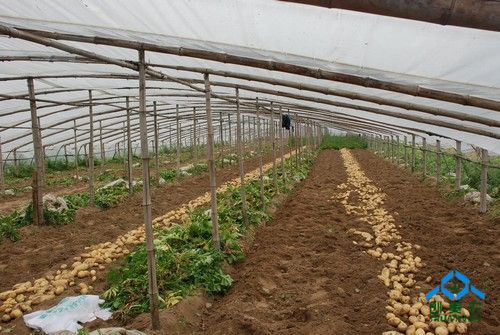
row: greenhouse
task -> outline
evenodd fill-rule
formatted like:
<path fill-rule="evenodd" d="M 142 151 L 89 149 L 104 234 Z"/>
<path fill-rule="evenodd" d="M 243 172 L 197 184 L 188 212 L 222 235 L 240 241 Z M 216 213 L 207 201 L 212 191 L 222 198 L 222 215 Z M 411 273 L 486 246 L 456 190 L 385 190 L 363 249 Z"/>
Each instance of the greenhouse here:
<path fill-rule="evenodd" d="M 0 334 L 371 334 L 398 335 L 499 334 L 500 327 L 497 299 L 500 199 L 500 2 L 477 0 L 401 1 L 133 0 L 0 0 Z"/>

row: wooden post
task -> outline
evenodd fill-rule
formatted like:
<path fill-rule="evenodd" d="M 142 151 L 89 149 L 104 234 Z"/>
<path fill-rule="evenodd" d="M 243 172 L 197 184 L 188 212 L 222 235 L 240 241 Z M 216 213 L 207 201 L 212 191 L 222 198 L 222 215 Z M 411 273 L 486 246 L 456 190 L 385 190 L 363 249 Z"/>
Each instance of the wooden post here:
<path fill-rule="evenodd" d="M 38 124 L 37 109 L 35 95 L 33 78 L 28 78 L 27 80 L 29 95 L 32 127 L 32 134 L 34 150 L 35 171 L 33 175 L 33 191 L 32 195 L 33 205 L 33 223 L 39 225 L 44 224 L 43 205 L 43 189 L 42 191 L 43 180 L 42 169 L 43 171 L 42 148 L 42 140 L 39 123 Z"/>
<path fill-rule="evenodd" d="M 180 129 L 179 110 L 179 106 L 177 103 L 176 108 L 176 156 L 176 164 L 177 174 L 180 175 L 180 148 L 181 136 Z"/>
<path fill-rule="evenodd" d="M 436 183 L 439 184 L 441 180 L 441 144 L 440 140 L 436 140 Z"/>
<path fill-rule="evenodd" d="M 126 149 L 127 147 L 126 142 L 127 144 L 127 131 L 126 122 L 125 120 L 122 124 L 122 128 L 123 132 L 122 131 L 123 137 L 122 136 L 123 148 L 123 155 L 122 160 L 123 158 L 124 175 L 127 175 L 127 164 L 128 160 L 127 158 L 127 154 L 126 154 L 128 149 Z"/>
<path fill-rule="evenodd" d="M 209 79 L 209 75 L 206 73 L 204 74 L 205 88 L 206 111 L 207 123 L 207 135 L 208 133 L 207 141 L 208 163 L 210 178 L 211 206 L 211 214 L 212 232 L 213 246 L 216 250 L 220 250 L 220 240 L 218 223 L 217 202 L 216 179 L 216 174 L 214 158 L 214 145 L 213 140 L 214 136 L 212 123 L 211 98 L 211 91 Z"/>
<path fill-rule="evenodd" d="M 411 164 L 411 171 L 413 172 L 415 171 L 416 163 L 416 137 L 413 133 L 412 136 L 412 141 Z"/>
<path fill-rule="evenodd" d="M 300 147 L 298 142 L 299 140 L 299 122 L 298 115 L 299 114 L 295 113 L 294 132 L 295 151 L 295 164 L 297 169 L 299 164 L 299 159 Z"/>
<path fill-rule="evenodd" d="M 261 130 L 261 126 L 259 112 L 259 107 L 258 98 L 256 98 L 256 112 L 257 134 L 258 145 L 259 157 L 259 168 L 260 190 L 260 194 L 262 209 L 262 211 L 266 212 L 266 207 L 264 190 L 263 159 L 263 155 Z"/>
<path fill-rule="evenodd" d="M 89 95 L 89 144 L 88 157 L 89 189 L 89 205 L 94 206 L 95 197 L 94 188 L 94 139 L 93 116 L 93 110 L 92 91 L 90 90 L 88 91 Z"/>
<path fill-rule="evenodd" d="M 159 152 L 159 133 L 157 117 L 157 102 L 155 101 L 153 102 L 154 120 L 154 139 L 155 159 L 155 163 L 156 181 L 159 186 L 160 173 Z"/>
<path fill-rule="evenodd" d="M 455 175 L 456 173 L 455 180 L 455 190 L 459 191 L 461 187 L 462 173 L 462 161 L 461 154 L 462 156 L 461 145 L 461 141 L 456 140 L 456 169 Z"/>
<path fill-rule="evenodd" d="M 128 185 L 129 187 L 129 194 L 133 194 L 133 156 L 132 152 L 131 129 L 131 112 L 129 102 L 129 98 L 127 95 L 126 100 L 127 123 L 127 158 L 128 163 L 127 166 Z"/>
<path fill-rule="evenodd" d="M 152 329 L 157 330 L 161 327 L 159 318 L 158 303 L 158 290 L 156 274 L 156 268 L 153 231 L 151 215 L 151 199 L 149 185 L 149 154 L 147 132 L 146 95 L 146 82 L 145 77 L 144 50 L 139 50 L 139 111 L 141 146 L 143 181 L 143 197 L 144 219 L 146 238 L 147 259 L 148 269 L 148 287 L 150 302 L 150 306 Z"/>
<path fill-rule="evenodd" d="M 279 111 L 279 127 L 280 147 L 280 160 L 282 179 L 285 180 L 286 178 L 284 164 L 284 150 L 283 131 L 282 123 L 283 117 L 282 110 L 282 106 L 280 106 Z"/>
<path fill-rule="evenodd" d="M 487 210 L 487 182 L 488 158 L 488 151 L 485 149 L 481 149 L 481 168 L 480 191 L 480 213 L 485 213 Z"/>
<path fill-rule="evenodd" d="M 4 172 L 3 163 L 2 144 L 1 135 L 0 137 L 0 194 L 4 194 L 5 190 Z"/>
<path fill-rule="evenodd" d="M 407 148 L 408 142 L 407 136 L 404 136 L 404 163 L 405 167 L 408 167 L 408 152 Z"/>
<path fill-rule="evenodd" d="M 77 137 L 77 127 L 76 120 L 74 120 L 74 129 L 73 127 L 74 133 L 74 152 L 75 174 L 78 181 L 78 156 Z"/>
<path fill-rule="evenodd" d="M 270 107 L 270 131 L 272 150 L 272 157 L 273 181 L 274 187 L 276 194 L 278 191 L 277 175 L 276 162 L 276 149 L 275 132 L 274 113 L 274 109 L 273 102 L 271 102 Z"/>
<path fill-rule="evenodd" d="M 399 166 L 400 160 L 400 140 L 399 135 L 396 135 L 396 164 L 398 164 Z"/>
<path fill-rule="evenodd" d="M 231 164 L 233 163 L 232 156 L 233 151 L 232 144 L 232 127 L 231 120 L 231 116 L 228 112 L 228 139 L 229 157 L 229 164 Z"/>
<path fill-rule="evenodd" d="M 69 167 L 69 163 L 67 151 L 67 146 L 66 143 L 63 147 L 64 151 L 65 163 L 66 167 Z"/>
<path fill-rule="evenodd" d="M 198 161 L 198 150 L 197 145 L 198 141 L 197 132 L 197 126 L 196 111 L 196 107 L 193 107 L 193 131 L 192 136 L 193 134 L 192 146 L 194 161 L 194 163 L 195 165 Z"/>
<path fill-rule="evenodd" d="M 14 166 L 17 173 L 18 170 L 18 164 L 17 153 L 17 149 L 13 149 L 12 154 L 13 152 L 13 156 Z"/>
<path fill-rule="evenodd" d="M 220 137 L 221 153 L 220 151 L 221 163 L 222 167 L 224 167 L 224 150 L 223 125 L 223 121 L 222 112 L 219 112 L 219 127 Z"/>
<path fill-rule="evenodd" d="M 106 159 L 104 146 L 103 139 L 103 134 L 102 121 L 99 121 L 100 140 L 100 149 L 101 163 L 101 167 L 102 171 L 104 169 L 105 159 Z"/>
<path fill-rule="evenodd" d="M 171 150 L 172 146 L 172 141 L 173 133 L 172 126 L 173 125 L 169 124 L 169 151 Z"/>
<path fill-rule="evenodd" d="M 423 163 L 422 171 L 424 179 L 426 177 L 427 167 L 427 153 L 426 142 L 426 138 L 423 138 L 422 141 L 422 150 L 423 158 L 422 165 Z"/>
<path fill-rule="evenodd" d="M 242 138 L 242 129 L 240 108 L 239 95 L 239 90 L 236 86 L 236 99 L 237 121 L 237 146 L 239 166 L 240 178 L 240 192 L 242 203 L 242 212 L 244 225 L 247 226 L 248 224 L 247 205 L 247 201 L 245 187 L 245 182 L 244 178 L 245 174 L 244 167 L 243 155 Z"/>

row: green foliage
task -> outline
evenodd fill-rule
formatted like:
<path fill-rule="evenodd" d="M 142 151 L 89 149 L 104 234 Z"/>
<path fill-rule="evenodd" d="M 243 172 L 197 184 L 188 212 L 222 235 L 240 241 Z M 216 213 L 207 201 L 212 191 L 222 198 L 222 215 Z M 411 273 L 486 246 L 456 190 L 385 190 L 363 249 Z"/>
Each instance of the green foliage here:
<path fill-rule="evenodd" d="M 232 278 L 223 272 L 222 267 L 224 263 L 233 263 L 241 261 L 244 257 L 239 241 L 247 228 L 244 224 L 240 187 L 229 187 L 227 191 L 218 195 L 218 211 L 221 251 L 215 251 L 212 247 L 212 230 L 209 209 L 199 208 L 190 213 L 188 222 L 181 225 L 175 225 L 166 230 L 160 230 L 155 233 L 156 263 L 160 300 L 163 308 L 170 307 L 186 296 L 201 289 L 209 294 L 222 294 L 232 285 Z M 109 272 L 108 277 L 109 288 L 103 295 L 107 306 L 120 310 L 127 315 L 134 315 L 147 311 L 149 307 L 147 269 L 147 254 L 144 244 L 128 256 L 123 267 Z M 270 218 L 269 214 L 262 210 L 259 180 L 254 180 L 245 184 L 248 209 L 248 225 L 257 225 Z M 278 178 L 278 189 L 286 193 L 294 182 L 305 178 L 312 163 L 312 156 L 308 155 L 295 167 L 295 159 L 285 162 L 286 173 L 292 178 Z M 265 176 L 264 189 L 264 198 L 267 205 L 276 193 L 272 179 L 272 170 Z"/>
<path fill-rule="evenodd" d="M 29 163 L 24 161 L 20 161 L 17 167 L 13 165 L 9 165 L 5 167 L 4 173 L 6 178 L 25 179 L 29 178 L 33 175 L 34 169 L 34 167 L 30 164 Z"/>
<path fill-rule="evenodd" d="M 119 177 L 116 172 L 117 171 L 110 169 L 108 169 L 104 171 L 97 176 L 97 180 L 103 182 L 109 182 L 118 179 Z"/>
<path fill-rule="evenodd" d="M 176 177 L 177 177 L 177 170 L 173 169 L 168 169 L 160 172 L 160 176 L 167 182 L 171 181 L 172 180 Z"/>
<path fill-rule="evenodd" d="M 367 149 L 367 141 L 360 136 L 354 135 L 346 135 L 342 136 L 336 135 L 327 135 L 323 137 L 321 145 L 321 149 L 333 149 L 338 150 L 343 148 L 352 149 Z"/>
<path fill-rule="evenodd" d="M 52 160 L 46 160 L 46 164 L 47 172 L 52 171 L 64 171 L 69 170 L 74 168 L 74 165 L 69 164 L 71 163 L 66 164 L 66 161 L 61 159 L 56 159 Z"/>
<path fill-rule="evenodd" d="M 204 163 L 197 163 L 199 164 L 195 164 L 187 170 L 188 173 L 192 175 L 198 175 L 204 172 L 207 172 L 208 170 L 208 165 Z"/>
<path fill-rule="evenodd" d="M 127 186 L 124 184 L 119 184 L 114 186 L 98 190 L 95 195 L 95 204 L 98 208 L 105 209 L 115 206 L 129 193 Z"/>

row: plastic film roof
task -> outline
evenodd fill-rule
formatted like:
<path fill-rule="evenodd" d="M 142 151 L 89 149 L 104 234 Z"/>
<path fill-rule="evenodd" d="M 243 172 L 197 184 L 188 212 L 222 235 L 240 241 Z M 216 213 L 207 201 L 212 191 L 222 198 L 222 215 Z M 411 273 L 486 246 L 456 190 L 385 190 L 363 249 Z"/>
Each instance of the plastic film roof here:
<path fill-rule="evenodd" d="M 18 1 L 0 0 L 0 24 L 18 28 L 96 37 L 107 37 L 171 47 L 200 49 L 263 60 L 270 60 L 373 78 L 395 83 L 408 84 L 494 100 L 500 100 L 500 34 L 495 32 L 432 24 L 353 12 L 272 1 L 159 1 L 98 1 L 94 0 Z M 88 75 L 88 78 L 55 78 L 35 79 L 37 98 L 65 102 L 88 99 L 87 89 L 93 89 L 93 99 L 109 99 L 110 105 L 95 106 L 96 121 L 102 120 L 103 125 L 126 120 L 123 112 L 107 114 L 109 110 L 124 105 L 123 95 L 138 96 L 137 79 L 96 78 L 100 75 L 137 75 L 134 71 L 113 65 L 63 62 L 7 61 L 0 63 L 0 79 L 19 76 Z M 500 112 L 376 89 L 268 70 L 174 55 L 146 52 L 146 59 L 149 63 L 230 71 L 340 89 L 450 110 L 500 121 Z M 250 91 L 241 90 L 241 98 L 271 100 L 285 104 L 298 104 L 361 120 L 366 119 L 397 127 L 419 129 L 466 142 L 500 154 L 500 141 L 494 138 L 395 117 Z M 211 81 L 245 85 L 366 106 L 409 115 L 487 130 L 499 134 L 500 128 L 415 111 L 323 94 L 281 86 L 212 75 Z M 164 113 L 171 113 L 176 103 L 189 107 L 197 103 L 202 111 L 203 96 L 177 83 L 148 80 L 148 107 L 154 100 L 171 108 Z M 14 56 L 72 56 L 66 52 L 18 39 L 0 36 L 0 58 Z M 74 117 L 84 130 L 88 106 L 61 113 L 53 113 L 69 105 L 40 108 L 42 126 L 71 127 Z M 0 125 L 12 126 L 24 121 L 23 126 L 29 126 L 29 100 L 4 100 L 0 98 Z M 136 50 L 61 40 L 65 44 L 117 59 L 137 61 Z M 0 94 L 14 95 L 27 93 L 26 80 L 0 81 Z M 202 80 L 202 74 L 156 67 L 162 72 L 177 77 Z M 28 129 L 0 130 L 2 141 L 13 139 L 23 133 L 31 133 Z M 71 139 L 72 130 L 48 137 L 44 142 L 49 143 Z M 214 93 L 234 95 L 234 88 L 214 85 Z M 29 143 L 30 136 L 6 144 L 7 149 Z M 44 90 L 76 89 L 68 92 L 39 95 Z M 131 105 L 136 108 L 139 100 L 131 99 Z M 182 97 L 178 95 L 195 94 L 199 97 Z M 10 113 L 20 109 L 27 110 L 16 114 Z M 39 107 L 50 103 L 38 102 Z"/>

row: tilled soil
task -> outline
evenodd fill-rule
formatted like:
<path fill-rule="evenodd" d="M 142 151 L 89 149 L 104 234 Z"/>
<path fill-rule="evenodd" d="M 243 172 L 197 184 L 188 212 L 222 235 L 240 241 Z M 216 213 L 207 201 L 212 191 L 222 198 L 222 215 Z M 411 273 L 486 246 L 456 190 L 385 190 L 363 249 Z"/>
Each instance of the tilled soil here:
<path fill-rule="evenodd" d="M 318 157 L 309 177 L 298 185 L 275 214 L 273 221 L 258 229 L 253 245 L 244 262 L 230 270 L 236 283 L 225 296 L 209 300 L 196 297 L 187 299 L 172 309 L 161 313 L 163 323 L 170 334 L 379 334 L 392 328 L 385 321 L 387 289 L 377 277 L 384 263 L 362 252 L 362 248 L 353 244 L 352 238 L 346 233 L 349 228 L 367 228 L 366 224 L 358 221 L 354 216 L 346 214 L 344 207 L 335 200 L 330 200 L 338 185 L 346 181 L 345 169 L 338 151 L 324 151 Z M 422 246 L 416 253 L 426 264 L 416 278 L 421 284 L 429 275 L 433 278 L 430 284 L 423 284 L 419 290 L 424 293 L 439 283 L 440 278 L 452 269 L 457 269 L 469 277 L 474 285 L 486 293 L 487 297 L 482 307 L 483 320 L 470 326 L 468 334 L 492 335 L 500 333 L 498 318 L 498 289 L 496 285 L 499 277 L 498 229 L 496 220 L 478 214 L 476 208 L 444 199 L 435 186 L 422 182 L 420 178 L 366 151 L 359 150 L 354 153 L 364 172 L 388 197 L 383 207 L 392 214 L 404 240 Z M 149 315 L 143 315 L 127 325 L 131 328 L 145 329 L 148 325 Z"/>
<path fill-rule="evenodd" d="M 78 255 L 84 251 L 84 247 L 103 242 L 112 241 L 118 236 L 141 225 L 143 216 L 142 203 L 142 192 L 138 192 L 132 196 L 125 198 L 118 206 L 105 210 L 100 210 L 96 208 L 83 208 L 78 211 L 74 223 L 63 226 L 47 226 L 39 227 L 32 225 L 20 229 L 20 239 L 17 243 L 5 239 L 0 245 L 0 291 L 10 289 L 12 285 L 37 278 L 44 275 L 48 270 L 57 270 L 62 263 L 72 264 L 74 256 Z M 153 218 L 163 214 L 209 191 L 208 173 L 204 173 L 198 176 L 188 177 L 175 182 L 160 186 L 152 189 L 152 210 Z M 218 185 L 237 177 L 239 173 L 237 164 L 217 170 L 217 181 Z M 245 161 L 245 170 L 249 171 L 258 168 L 258 158 L 254 157 Z M 266 156 L 264 162 L 270 161 L 271 156 Z"/>
<path fill-rule="evenodd" d="M 399 168 L 367 151 L 355 151 L 355 156 L 368 177 L 388 195 L 384 207 L 395 216 L 401 235 L 409 242 L 421 245 L 422 249 L 415 253 L 427 264 L 416 277 L 423 282 L 430 275 L 433 279 L 432 286 L 439 285 L 440 278 L 452 270 L 458 270 L 469 278 L 471 283 L 486 294 L 486 298 L 481 308 L 482 321 L 471 325 L 469 334 L 493 335 L 500 334 L 500 308 L 499 303 L 500 291 L 498 287 L 500 278 L 500 262 L 499 219 L 493 219 L 479 214 L 477 209 L 460 201 L 452 202 L 444 198 L 437 187 L 421 181 L 421 177 Z M 467 307 L 464 301 L 463 307 Z"/>

